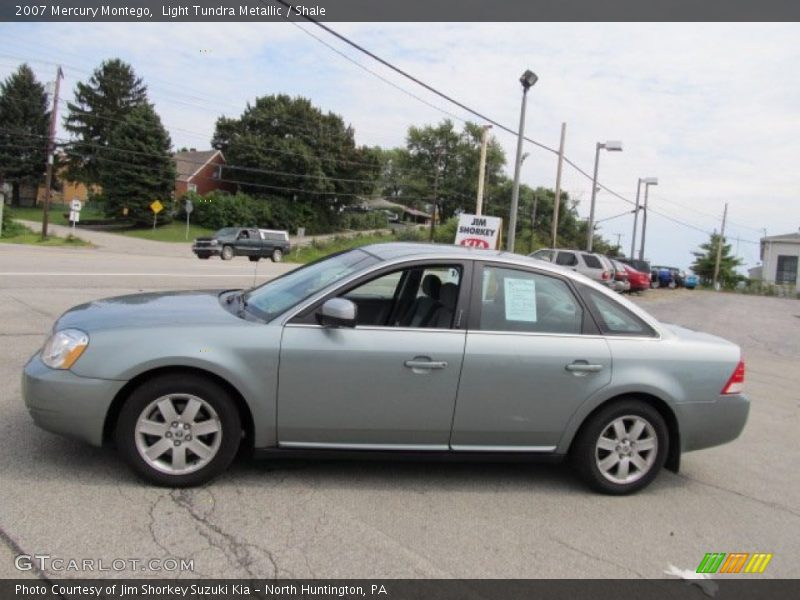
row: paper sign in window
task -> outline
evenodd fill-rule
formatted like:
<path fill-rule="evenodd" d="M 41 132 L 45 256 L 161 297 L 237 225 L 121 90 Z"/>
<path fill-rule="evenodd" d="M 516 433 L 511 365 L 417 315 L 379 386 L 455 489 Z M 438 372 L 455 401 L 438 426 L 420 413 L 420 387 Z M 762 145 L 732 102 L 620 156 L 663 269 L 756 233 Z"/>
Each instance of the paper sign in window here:
<path fill-rule="evenodd" d="M 505 306 L 505 318 L 509 321 L 537 322 L 535 281 L 532 279 L 504 278 Z"/>

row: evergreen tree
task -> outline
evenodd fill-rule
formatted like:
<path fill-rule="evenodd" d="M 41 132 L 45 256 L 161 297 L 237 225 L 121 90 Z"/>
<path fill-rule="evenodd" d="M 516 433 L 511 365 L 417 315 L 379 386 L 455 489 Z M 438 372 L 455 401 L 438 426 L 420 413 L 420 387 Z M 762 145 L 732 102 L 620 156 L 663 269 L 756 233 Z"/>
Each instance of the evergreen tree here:
<path fill-rule="evenodd" d="M 695 261 L 691 266 L 692 271 L 697 274 L 703 284 L 708 285 L 712 284 L 717 252 L 720 242 L 722 242 L 722 248 L 718 280 L 723 287 L 730 287 L 736 284 L 742 277 L 736 273 L 736 268 L 742 264 L 742 259 L 731 255 L 732 244 L 727 244 L 719 234 L 712 233 L 709 242 L 701 245 L 699 250 L 692 252 L 695 257 Z"/>
<path fill-rule="evenodd" d="M 19 197 L 19 184 L 37 185 L 42 179 L 46 168 L 47 137 L 49 132 L 49 114 L 45 89 L 36 79 L 34 73 L 27 64 L 23 64 L 7 80 L 0 84 L 0 181 L 9 182 L 13 185 L 12 203 L 17 204 Z"/>
<path fill-rule="evenodd" d="M 175 166 L 171 153 L 171 139 L 151 104 L 145 103 L 134 108 L 111 133 L 108 141 L 109 146 L 97 160 L 100 177 L 99 182 L 103 189 L 106 213 L 110 216 L 121 217 L 127 212 L 127 218 L 139 224 L 153 223 L 153 214 L 149 206 L 156 198 L 168 207 L 175 180 Z M 165 212 L 159 215 L 159 220 L 167 220 L 170 216 Z"/>
<path fill-rule="evenodd" d="M 94 72 L 87 82 L 79 82 L 74 90 L 75 103 L 68 103 L 69 113 L 65 120 L 64 126 L 76 139 L 66 147 L 68 170 L 68 176 L 71 180 L 80 181 L 87 185 L 97 184 L 104 178 L 102 172 L 104 165 L 102 158 L 105 147 L 110 145 L 110 139 L 114 131 L 132 110 L 147 103 L 146 87 L 141 78 L 137 77 L 131 66 L 119 59 L 112 59 L 103 62 Z"/>

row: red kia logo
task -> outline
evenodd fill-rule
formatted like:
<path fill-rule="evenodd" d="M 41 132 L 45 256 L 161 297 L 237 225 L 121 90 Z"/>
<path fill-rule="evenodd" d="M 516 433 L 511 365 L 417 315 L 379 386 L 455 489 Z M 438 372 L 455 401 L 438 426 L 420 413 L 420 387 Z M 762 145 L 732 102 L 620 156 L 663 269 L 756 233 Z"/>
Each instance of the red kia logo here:
<path fill-rule="evenodd" d="M 461 241 L 461 245 L 474 248 L 480 248 L 487 249 L 489 248 L 489 244 L 486 240 L 479 238 L 467 238 Z"/>

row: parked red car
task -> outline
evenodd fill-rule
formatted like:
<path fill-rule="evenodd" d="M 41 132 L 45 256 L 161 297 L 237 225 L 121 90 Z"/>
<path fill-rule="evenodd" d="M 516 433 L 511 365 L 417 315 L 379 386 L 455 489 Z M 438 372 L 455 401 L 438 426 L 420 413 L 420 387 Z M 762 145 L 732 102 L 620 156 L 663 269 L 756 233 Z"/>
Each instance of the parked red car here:
<path fill-rule="evenodd" d="M 651 288 L 651 278 L 649 273 L 643 273 L 624 263 L 624 268 L 628 275 L 628 279 L 630 283 L 630 292 L 638 292 Z"/>

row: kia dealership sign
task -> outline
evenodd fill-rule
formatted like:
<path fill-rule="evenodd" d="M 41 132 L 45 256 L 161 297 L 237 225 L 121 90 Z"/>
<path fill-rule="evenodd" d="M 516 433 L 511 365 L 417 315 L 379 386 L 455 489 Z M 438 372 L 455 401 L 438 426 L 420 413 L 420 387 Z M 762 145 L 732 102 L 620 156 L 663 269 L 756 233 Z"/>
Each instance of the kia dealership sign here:
<path fill-rule="evenodd" d="M 480 216 L 468 214 L 461 214 L 459 218 L 455 244 L 463 246 L 485 249 L 498 249 L 500 233 L 502 226 L 502 219 L 498 217 Z"/>

